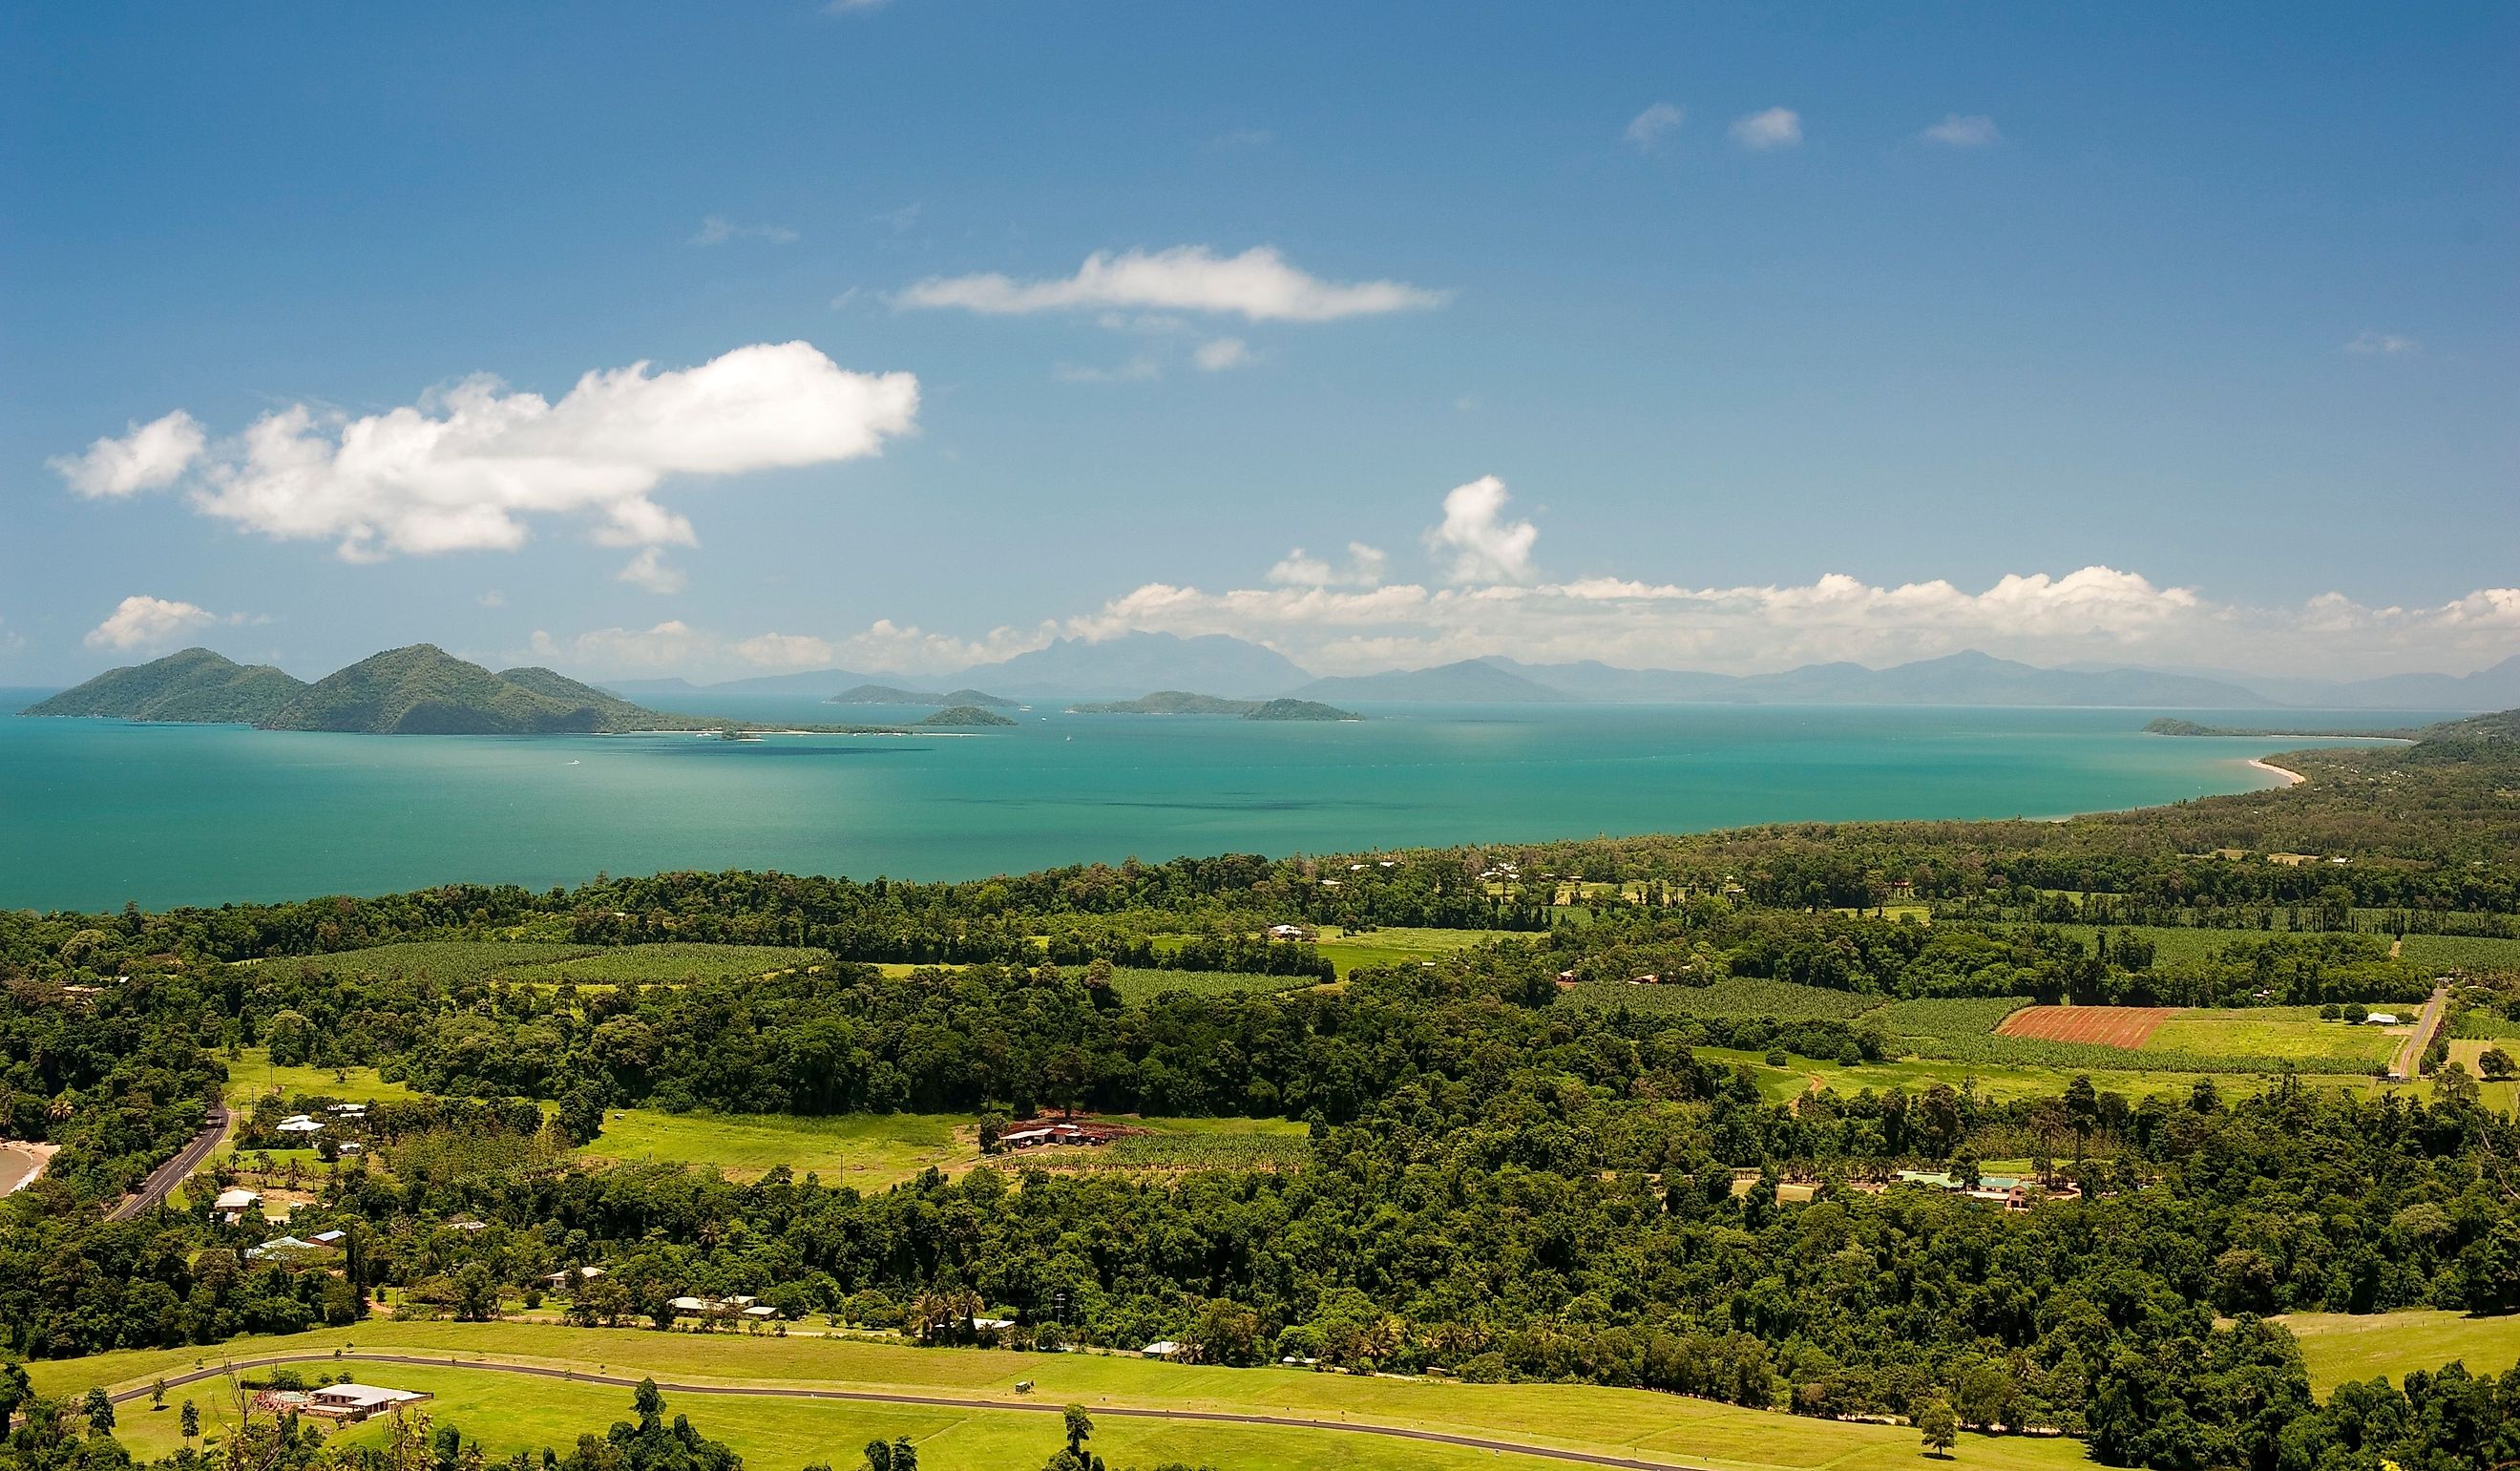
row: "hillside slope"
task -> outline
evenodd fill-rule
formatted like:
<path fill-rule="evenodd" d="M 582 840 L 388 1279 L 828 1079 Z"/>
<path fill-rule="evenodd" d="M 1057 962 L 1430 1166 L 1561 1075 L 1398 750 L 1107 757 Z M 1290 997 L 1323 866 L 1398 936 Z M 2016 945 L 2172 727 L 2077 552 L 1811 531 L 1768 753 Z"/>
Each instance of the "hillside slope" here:
<path fill-rule="evenodd" d="M 528 667 L 496 673 L 424 644 L 378 653 L 317 681 L 259 723 L 266 729 L 379 734 L 483 735 L 601 734 L 639 730 L 693 730 L 727 724 L 657 713 L 544 669 Z"/>
<path fill-rule="evenodd" d="M 209 649 L 193 646 L 145 664 L 111 670 L 22 711 L 29 716 L 116 718 L 132 720 L 200 723 L 258 723 L 272 715 L 308 687 L 273 666 L 243 666 Z"/>

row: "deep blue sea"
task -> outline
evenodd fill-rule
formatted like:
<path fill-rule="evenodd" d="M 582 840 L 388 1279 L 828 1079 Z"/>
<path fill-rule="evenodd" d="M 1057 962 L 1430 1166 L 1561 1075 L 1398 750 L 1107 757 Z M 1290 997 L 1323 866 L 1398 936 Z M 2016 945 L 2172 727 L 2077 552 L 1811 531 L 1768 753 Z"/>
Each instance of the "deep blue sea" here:
<path fill-rule="evenodd" d="M 786 736 L 745 743 L 684 736 L 505 737 L 374 736 L 0 717 L 0 907 L 105 909 L 383 892 L 461 880 L 567 885 L 597 874 L 737 867 L 918 879 L 962 878 L 1073 863 L 1238 851 L 1269 854 L 1697 829 L 1781 820 L 2066 816 L 2275 784 L 2247 758 L 2318 741 L 2159 737 L 2140 734 L 2155 711 L 1655 705 L 1374 707 L 1361 724 L 1264 723 L 1213 718 L 1066 715 L 1048 703 L 1021 714 L 1018 728 L 966 736 Z M 689 696 L 658 703 L 762 721 L 894 722 L 927 713 L 772 696 Z M 2284 711 L 2281 721 L 2324 728 L 2408 726 L 2431 715 Z M 2269 711 L 2180 712 L 2204 723 L 2266 725 Z M 18 709 L 49 691 L 0 690 L 0 709 Z"/>

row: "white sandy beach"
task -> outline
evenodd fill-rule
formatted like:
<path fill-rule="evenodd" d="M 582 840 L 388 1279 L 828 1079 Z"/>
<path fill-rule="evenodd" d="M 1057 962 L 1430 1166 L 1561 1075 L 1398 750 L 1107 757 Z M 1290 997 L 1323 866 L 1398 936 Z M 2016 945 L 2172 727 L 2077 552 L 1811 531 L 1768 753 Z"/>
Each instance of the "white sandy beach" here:
<path fill-rule="evenodd" d="M 2307 780 L 2302 774 L 2277 766 L 2261 759 L 2251 759 L 2246 764 L 2253 768 L 2272 774 L 2282 779 L 2283 784 L 2287 786 L 2301 783 Z"/>

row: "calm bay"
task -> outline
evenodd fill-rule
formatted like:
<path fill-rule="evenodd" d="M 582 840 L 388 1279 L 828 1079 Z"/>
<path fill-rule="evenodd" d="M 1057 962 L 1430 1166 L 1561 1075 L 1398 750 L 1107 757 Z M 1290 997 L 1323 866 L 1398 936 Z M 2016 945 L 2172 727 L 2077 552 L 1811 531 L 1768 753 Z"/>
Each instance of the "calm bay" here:
<path fill-rule="evenodd" d="M 1068 715 L 1047 702 L 1017 716 L 1018 727 L 965 736 L 779 736 L 742 743 L 690 736 L 502 737 L 376 736 L 0 716 L 0 907 L 90 910 L 382 892 L 460 880 L 550 886 L 611 873 L 734 867 L 916 879 L 967 878 L 1071 863 L 1231 851 L 1280 853 L 1700 829 L 1773 821 L 2061 816 L 2250 789 L 2280 780 L 2247 759 L 2321 740 L 2154 737 L 2140 732 L 2153 710 L 1640 705 L 1379 708 L 1360 723 L 1280 724 L 1210 718 Z M 927 713 L 769 696 L 687 696 L 658 703 L 756 721 L 906 722 Z M 2284 711 L 2280 721 L 2326 729 L 2404 726 L 2430 715 Z M 2267 726 L 2271 712 L 2183 712 L 2204 723 Z M 20 709 L 45 691 L 0 690 L 0 709 Z"/>

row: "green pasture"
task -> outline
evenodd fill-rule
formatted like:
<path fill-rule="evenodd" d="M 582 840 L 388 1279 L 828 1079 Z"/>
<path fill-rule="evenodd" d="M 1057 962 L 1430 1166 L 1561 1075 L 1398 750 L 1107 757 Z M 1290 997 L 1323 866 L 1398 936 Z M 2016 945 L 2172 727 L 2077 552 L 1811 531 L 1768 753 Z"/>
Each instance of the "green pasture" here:
<path fill-rule="evenodd" d="M 2323 1396 L 2339 1384 L 2384 1377 L 2396 1382 L 2410 1369 L 2431 1370 L 2457 1360 L 2473 1371 L 2502 1374 L 2520 1363 L 2520 1315 L 2478 1317 L 2443 1310 L 2403 1310 L 2371 1315 L 2299 1313 L 2275 1317 L 2298 1339 L 2315 1392 Z"/>
<path fill-rule="evenodd" d="M 305 1371 L 355 1370 L 362 1381 L 432 1392 L 431 1415 L 479 1439 L 491 1457 L 556 1445 L 627 1417 L 628 1390 L 458 1368 L 364 1364 L 330 1358 L 335 1346 L 451 1355 L 726 1386 L 805 1383 L 1002 1400 L 1007 1410 L 933 1409 L 668 1393 L 668 1413 L 688 1413 L 702 1433 L 728 1442 L 763 1471 L 843 1459 L 868 1439 L 907 1434 L 920 1443 L 922 1467 L 958 1471 L 1029 1464 L 1055 1449 L 1057 1415 L 1012 1407 L 1022 1403 L 1282 1414 L 1486 1436 L 1728 1471 L 1906 1471 L 1919 1454 L 1913 1429 L 1792 1416 L 1646 1392 L 1573 1385 L 1474 1385 L 1282 1370 L 1192 1367 L 1122 1356 L 924 1349 L 830 1337 L 673 1334 L 514 1323 L 375 1322 L 279 1339 L 240 1339 L 216 1349 L 126 1352 L 28 1365 L 39 1393 L 68 1396 L 95 1384 L 131 1387 L 203 1363 L 303 1351 Z M 1256 1471 L 1341 1467 L 1446 1468 L 1540 1462 L 1499 1453 L 1314 1430 L 1101 1418 L 1093 1448 L 1120 1466 L 1177 1459 Z M 2060 1439 L 1963 1437 L 1956 1460 L 1991 1471 L 2060 1471 L 2085 1460 L 2081 1443 Z M 175 1408 L 153 1414 L 142 1401 L 121 1409 L 124 1442 L 143 1458 L 176 1449 Z M 191 1397 L 211 1420 L 217 1380 L 170 1392 L 169 1406 Z M 375 1422 L 343 1433 L 356 1445 L 385 1429 Z M 1037 1388 L 1019 1399 L 1013 1385 L 1028 1378 Z"/>
<path fill-rule="evenodd" d="M 301 1096 L 321 1096 L 355 1102 L 404 1101 L 420 1096 L 400 1082 L 382 1080 L 374 1068 L 359 1066 L 336 1068 L 301 1065 L 274 1065 L 266 1048 L 243 1048 L 239 1057 L 226 1063 L 229 1076 L 222 1094 L 232 1108 L 249 1110 L 257 1097 L 274 1092 L 284 1100 Z"/>
<path fill-rule="evenodd" d="M 786 1164 L 799 1180 L 814 1173 L 827 1183 L 876 1191 L 912 1179 L 930 1166 L 949 1171 L 967 1167 L 978 1157 L 975 1119 L 959 1115 L 883 1114 L 814 1117 L 675 1113 L 647 1109 L 621 1109 L 607 1114 L 601 1135 L 577 1152 L 582 1158 L 614 1163 L 668 1163 L 714 1167 L 737 1179 L 755 1179 Z"/>
<path fill-rule="evenodd" d="M 1790 1057 L 1784 1067 L 1769 1066 L 1762 1052 L 1700 1047 L 1692 1050 L 1702 1061 L 1748 1065 L 1764 1099 L 1783 1103 L 1814 1091 L 1814 1084 L 1849 1096 L 1868 1089 L 1883 1092 L 1896 1086 L 1912 1093 L 1941 1083 L 1957 1090 L 1969 1083 L 1985 1097 L 1998 1101 L 2060 1096 L 2076 1076 L 2088 1076 L 2098 1090 L 2119 1092 L 2136 1101 L 2150 1095 L 2184 1100 L 2199 1076 L 2210 1076 L 2226 1098 L 2254 1094 L 2277 1081 L 2267 1074 L 2126 1070 L 2088 1072 L 2076 1069 L 1911 1057 L 1896 1061 L 1842 1067 L 1832 1061 Z M 2372 1092 L 2376 1081 L 2366 1076 L 2303 1074 L 2300 1082 L 2315 1089 L 2349 1089 L 2359 1092 Z M 2516 1085 L 2495 1085 L 2486 1090 L 2492 1103 L 2495 1088 L 2511 1089 Z"/>
<path fill-rule="evenodd" d="M 2219 1010 L 2192 1007 L 2178 1012 L 2157 1027 L 2139 1050 L 2207 1056 L 2226 1055 L 2294 1059 L 2307 1066 L 2323 1061 L 2388 1063 L 2405 1041 L 2397 1030 L 2319 1021 L 2316 1007 L 2265 1007 Z"/>
<path fill-rule="evenodd" d="M 876 1191 L 912 1180 L 929 1167 L 957 1175 L 981 1162 L 976 1116 L 902 1114 L 806 1117 L 625 1109 L 608 1113 L 602 1135 L 577 1152 L 581 1158 L 608 1163 L 670 1163 L 714 1168 L 736 1179 L 755 1179 L 784 1164 L 798 1178 L 819 1174 L 824 1183 Z M 1151 1170 L 1293 1168 L 1305 1159 L 1308 1133 L 1304 1125 L 1287 1120 L 1128 1118 L 1114 1119 L 1150 1132 L 1094 1148 L 1065 1147 L 997 1156 L 990 1162 L 1010 1171 L 1028 1167 Z"/>
<path fill-rule="evenodd" d="M 1316 950 L 1333 962 L 1342 978 L 1361 966 L 1411 963 L 1428 960 L 1508 936 L 1508 931 L 1396 926 L 1350 932 L 1335 925 L 1321 926 Z"/>

